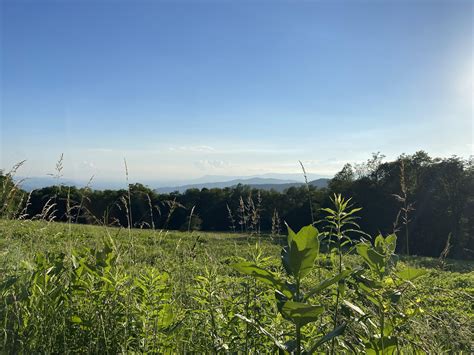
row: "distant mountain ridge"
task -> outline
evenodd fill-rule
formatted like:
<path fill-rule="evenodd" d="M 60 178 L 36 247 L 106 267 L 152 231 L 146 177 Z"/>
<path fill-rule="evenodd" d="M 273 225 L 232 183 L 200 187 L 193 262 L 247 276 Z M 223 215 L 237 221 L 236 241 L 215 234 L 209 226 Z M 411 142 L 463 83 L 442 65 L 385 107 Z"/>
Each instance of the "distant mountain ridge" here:
<path fill-rule="evenodd" d="M 283 192 L 289 188 L 294 187 L 299 187 L 305 185 L 304 183 L 297 182 L 295 183 L 272 184 L 267 184 L 249 185 L 250 187 L 258 189 L 267 190 L 274 190 L 279 192 Z M 309 181 L 308 184 L 314 187 L 319 188 L 325 188 L 329 185 L 328 184 L 331 179 L 327 178 L 321 178 L 311 181 Z"/>
<path fill-rule="evenodd" d="M 304 177 L 302 173 L 263 173 L 265 174 L 249 175 L 238 176 L 218 175 L 205 175 L 201 177 L 192 179 L 187 181 L 180 181 L 172 185 L 174 186 L 178 186 L 196 184 L 212 183 L 221 182 L 227 182 L 233 180 L 246 180 L 255 178 L 264 179 L 274 179 L 280 181 L 275 183 L 304 182 Z M 325 178 L 328 176 L 310 173 L 307 173 L 307 177 L 309 181 L 315 180 L 321 178 Z M 164 187 L 163 185 L 158 187 Z"/>
<path fill-rule="evenodd" d="M 287 180 L 271 178 L 260 178 L 239 179 L 235 179 L 227 181 L 192 184 L 170 187 L 162 187 L 155 189 L 156 192 L 161 193 L 168 193 L 176 191 L 182 193 L 189 189 L 203 189 L 234 187 L 240 184 L 250 186 L 250 187 L 265 190 L 273 190 L 281 192 L 291 187 L 296 187 L 303 186 L 304 183 L 292 180 Z M 326 188 L 330 179 L 326 178 L 320 178 L 309 182 L 310 185 L 315 187 L 322 188 Z"/>
<path fill-rule="evenodd" d="M 34 190 L 52 186 L 55 186 L 59 184 L 65 186 L 74 186 L 78 188 L 86 187 L 88 181 L 65 178 L 60 178 L 59 181 L 56 177 L 47 177 L 14 177 L 15 181 L 20 183 L 20 187 L 26 191 L 30 192 Z M 122 189 L 126 188 L 126 182 L 111 181 L 93 180 L 91 186 L 94 189 L 100 190 L 113 189 Z"/>
<path fill-rule="evenodd" d="M 281 192 L 288 188 L 302 185 L 302 177 L 298 174 L 286 174 L 271 173 L 255 176 L 226 176 L 210 175 L 195 179 L 184 181 L 167 182 L 154 180 L 136 181 L 155 190 L 160 193 L 167 193 L 177 191 L 184 192 L 188 189 L 195 188 L 199 189 L 206 188 L 221 188 L 232 187 L 241 184 L 266 190 L 272 189 Z M 14 179 L 20 183 L 21 188 L 29 192 L 33 190 L 55 185 L 74 186 L 81 188 L 87 185 L 87 181 L 78 179 L 63 177 L 58 180 L 54 177 L 49 176 L 43 177 L 33 177 L 25 178 L 17 175 Z M 126 181 L 115 180 L 94 179 L 91 184 L 91 188 L 95 190 L 118 189 L 126 189 Z M 326 187 L 327 183 L 330 179 L 314 174 L 309 174 L 310 184 L 317 187 Z M 134 180 L 129 183 L 135 183 Z"/>

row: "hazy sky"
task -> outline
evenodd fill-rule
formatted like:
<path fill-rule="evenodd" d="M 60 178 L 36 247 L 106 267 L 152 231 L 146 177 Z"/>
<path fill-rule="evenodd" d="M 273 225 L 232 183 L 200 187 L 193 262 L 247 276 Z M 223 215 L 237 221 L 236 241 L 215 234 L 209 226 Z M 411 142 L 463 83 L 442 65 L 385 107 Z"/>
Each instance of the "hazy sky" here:
<path fill-rule="evenodd" d="M 469 1 L 263 1 L 115 1 L 111 0 L 17 1 L 1 0 L 1 67 L 0 168 L 7 169 L 17 161 L 27 159 L 21 175 L 42 176 L 53 171 L 56 159 L 64 152 L 65 175 L 74 178 L 86 178 L 93 174 L 103 179 L 122 179 L 125 156 L 133 179 L 185 179 L 209 174 L 228 175 L 248 175 L 272 172 L 299 172 L 298 160 L 302 160 L 311 173 L 334 174 L 347 162 L 366 160 L 372 152 L 380 151 L 389 158 L 422 149 L 434 156 L 448 157 L 454 154 L 467 157 L 473 153 L 473 2 Z"/>

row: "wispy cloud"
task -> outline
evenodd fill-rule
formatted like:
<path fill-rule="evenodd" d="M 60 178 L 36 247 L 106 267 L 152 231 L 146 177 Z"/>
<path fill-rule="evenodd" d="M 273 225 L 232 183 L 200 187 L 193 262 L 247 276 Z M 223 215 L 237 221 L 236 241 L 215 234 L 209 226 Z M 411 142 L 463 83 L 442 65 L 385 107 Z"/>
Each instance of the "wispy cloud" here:
<path fill-rule="evenodd" d="M 93 169 L 96 168 L 95 164 L 93 162 L 89 161 L 82 161 L 79 167 L 82 168 L 89 168 Z"/>
<path fill-rule="evenodd" d="M 292 154 L 299 153 L 303 151 L 302 149 L 283 148 L 277 147 L 271 147 L 267 148 L 263 147 L 262 148 L 256 147 L 244 147 L 242 148 L 238 147 L 236 148 L 223 149 L 220 153 L 227 154 Z"/>
<path fill-rule="evenodd" d="M 199 160 L 194 163 L 194 165 L 198 168 L 202 170 L 217 169 L 222 169 L 227 168 L 231 166 L 230 162 L 222 160 Z"/>
<path fill-rule="evenodd" d="M 221 154 L 227 154 L 231 155 L 238 154 L 281 154 L 298 153 L 302 151 L 302 149 L 297 149 L 281 147 L 263 147 L 253 144 L 246 142 L 242 142 L 237 145 L 233 145 L 221 144 L 217 147 L 210 146 L 206 145 L 194 145 L 172 146 L 168 147 L 167 150 L 168 152 L 179 153 L 198 153 Z"/>

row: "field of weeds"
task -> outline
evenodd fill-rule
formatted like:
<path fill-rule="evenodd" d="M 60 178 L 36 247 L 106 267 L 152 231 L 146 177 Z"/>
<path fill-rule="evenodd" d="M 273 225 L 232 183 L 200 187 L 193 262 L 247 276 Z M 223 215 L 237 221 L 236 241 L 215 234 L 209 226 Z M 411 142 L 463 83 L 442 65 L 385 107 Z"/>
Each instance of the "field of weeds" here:
<path fill-rule="evenodd" d="M 398 351 L 419 352 L 470 352 L 472 347 L 474 314 L 474 263 L 411 257 L 401 259 L 391 271 L 381 276 L 379 286 L 370 284 L 371 267 L 360 253 L 349 250 L 339 259 L 336 250 L 317 253 L 298 281 L 299 295 L 291 301 L 294 277 L 287 274 L 280 255 L 287 237 L 251 236 L 238 234 L 136 230 L 56 223 L 0 220 L 0 347 L 7 353 L 61 353 L 189 352 L 342 352 L 393 353 Z M 309 227 L 292 239 L 309 237 Z M 419 277 L 406 277 L 406 270 Z M 341 265 L 343 276 L 337 271 Z"/>

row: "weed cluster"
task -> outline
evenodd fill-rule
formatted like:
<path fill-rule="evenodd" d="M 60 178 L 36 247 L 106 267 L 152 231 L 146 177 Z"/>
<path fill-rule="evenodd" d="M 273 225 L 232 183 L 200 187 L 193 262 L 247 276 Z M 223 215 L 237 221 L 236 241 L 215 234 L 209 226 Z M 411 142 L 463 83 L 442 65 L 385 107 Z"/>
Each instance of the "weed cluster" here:
<path fill-rule="evenodd" d="M 410 286 L 408 282 L 424 274 L 425 270 L 409 268 L 397 270 L 395 257 L 396 235 L 391 235 L 387 237 L 377 236 L 373 245 L 365 241 L 357 243 L 354 247 L 364 263 L 353 267 L 345 267 L 343 246 L 353 243 L 347 232 L 359 230 L 346 228 L 348 225 L 357 227 L 354 215 L 359 209 L 350 209 L 349 201 L 344 200 L 341 196 L 335 196 L 334 201 L 335 209 L 326 209 L 328 232 L 320 233 L 312 225 L 302 228 L 296 235 L 289 226 L 287 244 L 282 250 L 281 259 L 285 275 L 284 279 L 252 262 L 242 262 L 231 265 L 234 269 L 272 287 L 275 292 L 276 306 L 282 317 L 293 325 L 294 330 L 282 338 L 264 329 L 259 322 L 242 315 L 237 316 L 271 339 L 278 348 L 286 352 L 299 354 L 310 353 L 321 350 L 335 353 L 336 348 L 349 351 L 387 354 L 404 349 L 416 352 L 422 349 L 415 336 L 403 332 L 403 325 L 417 313 L 405 309 L 401 301 L 402 293 Z M 336 245 L 331 251 L 333 264 L 328 273 L 323 279 L 319 272 L 316 286 L 305 285 L 304 280 L 313 270 L 320 253 L 320 243 L 325 238 L 335 240 Z M 314 323 L 309 332 L 304 332 L 304 327 L 309 328 L 310 323 Z M 345 331 L 351 335 L 346 338 L 340 337 Z"/>
<path fill-rule="evenodd" d="M 301 351 L 329 352 L 396 351 L 408 352 L 469 351 L 472 334 L 474 276 L 471 265 L 446 263 L 444 270 L 439 270 L 437 259 L 405 258 L 400 262 L 393 253 L 394 237 L 377 237 L 372 245 L 364 237 L 361 242 L 342 245 L 342 268 L 340 273 L 337 242 L 323 226 L 319 232 L 310 225 L 296 233 L 290 232 L 283 249 L 278 237 L 207 233 L 167 232 L 132 229 L 135 245 L 131 246 L 127 229 L 18 220 L 0 220 L 0 348 L 6 353 L 97 352 L 241 352 L 245 353 L 289 351 L 296 352 L 297 324 Z M 406 267 L 407 263 L 416 264 L 416 269 Z M 419 278 L 420 269 L 429 273 Z"/>
<path fill-rule="evenodd" d="M 143 351 L 156 351 L 171 348 L 171 340 L 168 336 L 180 322 L 177 314 L 173 312 L 169 277 L 166 272 L 158 272 L 152 268 L 141 270 L 137 275 L 132 275 L 117 264 L 118 255 L 112 241 L 106 241 L 100 250 L 86 249 L 80 252 L 75 251 L 68 256 L 63 253 L 36 254 L 33 262 L 23 265 L 29 271 L 6 277 L 0 285 L 0 292 L 3 301 L 0 310 L 4 330 L 2 348 L 8 353 L 64 353 L 72 350 L 87 353 L 95 353 L 108 352 L 112 353 L 127 352 L 132 349 Z"/>

